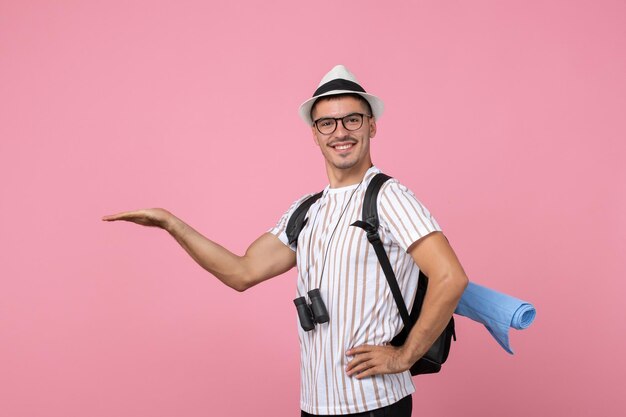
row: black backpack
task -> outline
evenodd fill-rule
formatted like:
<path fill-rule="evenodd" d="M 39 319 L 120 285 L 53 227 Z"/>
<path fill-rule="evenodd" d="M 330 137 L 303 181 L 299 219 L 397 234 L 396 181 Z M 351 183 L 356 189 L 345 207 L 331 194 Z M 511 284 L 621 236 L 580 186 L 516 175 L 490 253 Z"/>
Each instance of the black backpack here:
<path fill-rule="evenodd" d="M 373 177 L 366 190 L 362 211 L 362 220 L 354 222 L 351 226 L 362 228 L 366 233 L 368 241 L 372 244 L 393 295 L 403 322 L 404 328 L 391 340 L 390 344 L 396 346 L 403 345 L 413 325 L 418 319 L 426 292 L 429 279 L 420 270 L 417 290 L 412 309 L 409 313 L 403 298 L 395 275 L 383 246 L 378 232 L 379 222 L 377 203 L 378 194 L 382 185 L 392 177 L 379 173 Z M 411 375 L 435 373 L 439 372 L 449 353 L 452 337 L 456 342 L 455 325 L 452 317 L 447 326 L 425 355 L 416 362 L 410 369 Z M 321 191 L 303 201 L 294 211 L 289 220 L 286 231 L 289 243 L 297 245 L 297 238 L 308 220 L 307 213 L 311 205 L 323 195 Z"/>

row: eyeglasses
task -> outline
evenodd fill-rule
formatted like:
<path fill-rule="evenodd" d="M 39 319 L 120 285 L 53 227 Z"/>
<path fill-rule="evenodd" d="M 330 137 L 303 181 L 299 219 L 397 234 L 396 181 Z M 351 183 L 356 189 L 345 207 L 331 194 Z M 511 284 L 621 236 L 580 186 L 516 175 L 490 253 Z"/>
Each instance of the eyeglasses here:
<path fill-rule="evenodd" d="M 319 119 L 313 122 L 317 129 L 321 134 L 328 135 L 332 134 L 336 130 L 337 126 L 337 121 L 340 120 L 344 128 L 349 131 L 355 131 L 361 128 L 363 124 L 363 118 L 372 116 L 360 113 L 353 113 L 346 116 L 339 118 L 331 118 L 327 117 Z"/>

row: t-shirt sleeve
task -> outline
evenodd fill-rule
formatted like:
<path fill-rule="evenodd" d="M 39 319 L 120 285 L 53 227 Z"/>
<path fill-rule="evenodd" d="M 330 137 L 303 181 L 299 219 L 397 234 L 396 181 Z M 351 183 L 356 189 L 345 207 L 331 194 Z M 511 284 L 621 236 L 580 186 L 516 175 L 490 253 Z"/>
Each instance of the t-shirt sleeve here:
<path fill-rule="evenodd" d="M 282 216 L 274 227 L 268 230 L 269 233 L 273 234 L 278 237 L 281 242 L 288 246 L 294 251 L 296 250 L 296 245 L 289 245 L 287 236 L 286 231 L 287 225 L 291 216 L 298 206 L 307 198 L 314 194 L 308 194 L 295 201 L 290 207 Z"/>
<path fill-rule="evenodd" d="M 378 202 L 379 216 L 382 226 L 386 228 L 395 242 L 405 251 L 415 242 L 421 238 L 435 231 L 441 231 L 441 228 L 429 211 L 416 197 L 413 192 L 393 178 L 384 185 L 381 191 Z"/>

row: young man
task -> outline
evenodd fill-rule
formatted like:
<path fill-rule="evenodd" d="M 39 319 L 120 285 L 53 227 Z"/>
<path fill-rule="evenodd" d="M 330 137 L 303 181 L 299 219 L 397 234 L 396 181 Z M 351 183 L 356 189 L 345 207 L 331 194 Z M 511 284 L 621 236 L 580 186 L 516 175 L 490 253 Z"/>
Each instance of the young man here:
<path fill-rule="evenodd" d="M 238 256 L 204 237 L 168 211 L 161 209 L 138 210 L 104 217 L 106 221 L 123 220 L 166 229 L 196 262 L 227 285 L 241 292 L 298 265 L 297 295 L 306 297 L 310 290 L 318 289 L 329 316 L 328 320 L 307 331 L 299 327 L 301 350 L 301 415 L 326 415 L 411 416 L 411 395 L 415 390 L 408 370 L 428 349 L 445 328 L 468 282 L 462 267 L 433 217 L 408 189 L 394 179 L 385 183 L 379 193 L 380 236 L 394 269 L 407 306 L 412 305 L 420 269 L 429 277 L 428 290 L 420 316 L 402 347 L 387 344 L 403 327 L 395 302 L 374 252 L 361 229 L 349 225 L 360 219 L 365 190 L 372 177 L 380 171 L 372 165 L 369 141 L 377 134 L 376 123 L 384 108 L 382 101 L 364 90 L 353 75 L 343 66 L 335 66 L 322 80 L 312 98 L 301 105 L 300 115 L 311 128 L 314 139 L 324 157 L 329 183 L 322 195 L 308 210 L 308 220 L 295 245 L 290 245 L 285 229 L 293 211 L 307 196 L 296 201 L 274 228 L 254 241 L 243 256 Z"/>

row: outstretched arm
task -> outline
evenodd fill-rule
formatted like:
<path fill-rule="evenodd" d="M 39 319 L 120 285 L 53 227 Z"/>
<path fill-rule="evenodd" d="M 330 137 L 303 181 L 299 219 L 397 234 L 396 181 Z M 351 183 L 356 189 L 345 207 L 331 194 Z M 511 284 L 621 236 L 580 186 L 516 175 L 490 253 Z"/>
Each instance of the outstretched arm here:
<path fill-rule="evenodd" d="M 202 267 L 228 286 L 238 291 L 243 291 L 263 281 L 283 273 L 295 266 L 296 260 L 295 253 L 275 236 L 269 233 L 265 233 L 252 243 L 243 256 L 238 256 L 216 243 L 208 239 L 168 211 L 159 208 L 125 212 L 103 217 L 102 221 L 112 221 L 123 220 L 146 226 L 158 227 L 168 231 L 193 259 Z"/>

